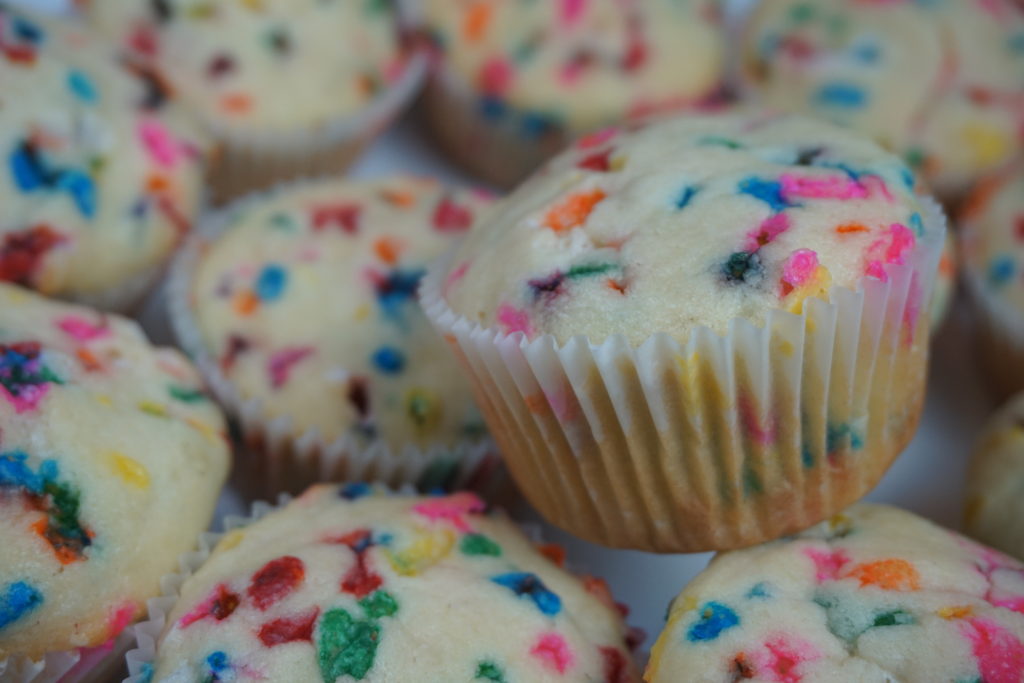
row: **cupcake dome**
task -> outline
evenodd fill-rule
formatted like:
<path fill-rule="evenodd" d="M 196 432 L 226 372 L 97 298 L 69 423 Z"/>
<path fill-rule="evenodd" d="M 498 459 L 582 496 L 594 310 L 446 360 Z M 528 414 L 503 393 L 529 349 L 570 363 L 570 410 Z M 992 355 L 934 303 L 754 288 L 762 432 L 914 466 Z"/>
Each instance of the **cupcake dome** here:
<path fill-rule="evenodd" d="M 903 163 L 856 133 L 803 117 L 764 117 L 742 114 L 679 118 L 635 130 L 608 130 L 583 138 L 500 204 L 482 227 L 469 236 L 452 260 L 444 295 L 450 306 L 473 323 L 532 338 L 548 333 L 563 343 L 580 334 L 597 344 L 612 335 L 622 335 L 635 346 L 659 331 L 685 341 L 699 326 L 724 334 L 733 318 L 742 318 L 760 326 L 773 308 L 800 312 L 807 297 L 827 298 L 832 287 L 855 288 L 864 277 L 885 278 L 885 265 L 902 262 L 926 230 L 912 175 Z"/>
<path fill-rule="evenodd" d="M 967 480 L 967 500 L 965 517 L 967 533 L 981 541 L 1018 558 L 1024 558 L 1024 498 L 1021 494 L 1024 489 L 1024 398 L 1018 396 L 1000 409 L 987 425 L 974 450 Z"/>
<path fill-rule="evenodd" d="M 1024 668 L 1024 564 L 906 512 L 885 506 L 863 504 L 791 539 L 718 556 L 673 602 L 666 627 L 655 646 L 644 679 L 650 683 L 702 680 L 804 681 L 902 681 L 906 683 L 953 681 L 1017 682 Z"/>
<path fill-rule="evenodd" d="M 224 537 L 204 564 L 183 585 L 179 599 L 158 642 L 152 677 L 154 683 L 206 679 L 334 681 L 599 681 L 621 683 L 638 680 L 625 644 L 623 621 L 601 580 L 575 578 L 539 553 L 509 520 L 486 510 L 483 502 L 471 494 L 426 498 L 366 494 L 365 485 L 338 487 L 319 485 L 280 510 Z"/>
<path fill-rule="evenodd" d="M 6 155 L 0 187 L 0 279 L 29 286 L 48 294 L 85 300 L 120 309 L 134 302 L 191 223 L 199 202 L 202 173 L 199 139 L 167 102 L 156 84 L 123 66 L 111 49 L 77 26 L 47 21 L 0 6 L 0 78 L 5 85 L 0 93 L 0 137 Z"/>
<path fill-rule="evenodd" d="M 288 431 L 296 439 L 312 429 L 327 444 L 346 436 L 362 447 L 381 439 L 397 454 L 406 446 L 450 445 L 483 436 L 483 425 L 466 382 L 414 298 L 427 264 L 453 244 L 489 204 L 487 197 L 475 192 L 446 189 L 435 181 L 397 177 L 372 181 L 321 181 L 301 183 L 241 203 L 229 212 L 224 232 L 205 247 L 190 281 L 191 317 L 199 331 L 200 353 L 210 356 L 243 400 L 258 399 L 268 420 L 283 417 L 291 421 Z"/>
<path fill-rule="evenodd" d="M 197 374 L 178 352 L 151 347 L 135 323 L 85 308 L 53 302 L 10 285 L 0 283 L 0 549 L 0 659 L 21 656 L 37 659 L 48 652 L 100 645 L 114 637 L 144 611 L 146 600 L 159 594 L 159 578 L 175 569 L 178 556 L 192 548 L 198 533 L 206 528 L 228 469 L 229 455 L 221 413 L 203 395 Z"/>
<path fill-rule="evenodd" d="M 960 237 L 964 279 L 978 318 L 975 332 L 982 351 L 978 356 L 992 386 L 1001 397 L 1007 397 L 1024 388 L 1024 168 L 1018 167 L 1015 171 L 988 181 L 972 195 L 961 217 L 962 228 Z"/>
<path fill-rule="evenodd" d="M 859 2 L 855 0 L 766 0 L 753 12 L 743 42 L 743 70 L 747 83 L 771 106 L 808 112 L 853 126 L 903 155 L 942 196 L 960 195 L 977 177 L 1002 165 L 1024 149 L 1024 9 L 1010 0 L 944 0 L 937 2 Z"/>

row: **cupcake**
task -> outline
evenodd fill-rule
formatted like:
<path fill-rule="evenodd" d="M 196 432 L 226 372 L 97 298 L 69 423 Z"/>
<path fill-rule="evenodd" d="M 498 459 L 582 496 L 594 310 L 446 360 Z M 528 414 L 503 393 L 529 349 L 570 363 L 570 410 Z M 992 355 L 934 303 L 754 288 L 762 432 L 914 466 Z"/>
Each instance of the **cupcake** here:
<path fill-rule="evenodd" d="M 622 2 L 611 0 L 477 2 L 464 0 L 425 0 L 421 7 L 422 19 L 436 49 L 438 64 L 425 96 L 425 112 L 436 138 L 452 158 L 487 181 L 502 186 L 512 186 L 580 133 L 629 119 L 689 106 L 706 105 L 721 97 L 725 67 L 724 36 L 717 0 Z"/>
<path fill-rule="evenodd" d="M 1024 558 L 1024 497 L 1020 494 L 1024 488 L 1024 398 L 1017 396 L 999 410 L 986 427 L 975 447 L 967 479 L 967 500 L 965 516 L 965 529 L 968 534 L 982 542 L 1018 558 Z"/>
<path fill-rule="evenodd" d="M 910 513 L 889 506 L 863 504 L 793 538 L 719 556 L 673 601 L 665 628 L 655 646 L 644 679 L 650 683 L 685 681 L 800 681 L 807 683 L 842 681 L 925 683 L 952 681 L 1019 682 L 1024 671 L 1024 565 Z"/>
<path fill-rule="evenodd" d="M 742 71 L 747 87 L 771 106 L 814 114 L 862 130 L 901 155 L 944 197 L 959 198 L 979 176 L 1000 167 L 1024 150 L 1024 7 L 1009 0 L 958 0 L 946 2 L 866 2 L 855 0 L 764 0 L 753 13 L 742 40 Z"/>
<path fill-rule="evenodd" d="M 147 600 L 158 595 L 160 577 L 175 569 L 178 556 L 192 548 L 198 533 L 207 527 L 230 462 L 221 413 L 203 394 L 197 373 L 177 351 L 152 348 L 134 322 L 82 307 L 54 302 L 14 286 L 0 282 L 0 674 L 3 681 L 76 681 L 86 673 L 94 680 L 109 680 L 106 665 L 120 665 L 119 634 L 143 612 Z"/>
<path fill-rule="evenodd" d="M 928 344 L 928 305 L 946 225 L 934 202 L 914 194 L 914 177 L 901 161 L 852 131 L 802 117 L 743 114 L 677 118 L 634 129 L 610 130 L 584 138 L 498 205 L 425 282 L 422 299 L 428 314 L 471 373 L 479 404 L 521 490 L 548 520 L 588 540 L 616 547 L 683 553 L 748 545 L 806 528 L 862 497 L 878 480 L 916 430 L 923 400 Z"/>
<path fill-rule="evenodd" d="M 128 658 L 136 680 L 160 682 L 212 680 L 322 681 L 565 681 L 623 683 L 639 680 L 627 648 L 622 617 L 601 580 L 575 577 L 539 552 L 505 516 L 487 511 L 484 502 L 468 492 L 440 498 L 369 494 L 366 485 L 331 486 L 318 484 L 292 503 L 224 536 L 194 574 L 184 579 L 172 610 L 140 628 L 140 650 Z M 159 635 L 153 652 L 150 630 Z"/>
<path fill-rule="evenodd" d="M 973 327 L 978 348 L 977 356 L 990 386 L 1000 398 L 1005 399 L 1024 388 L 1024 167 L 1018 167 L 1014 172 L 990 181 L 980 187 L 972 196 L 961 216 L 961 239 L 964 280 L 975 313 L 976 323 Z"/>
<path fill-rule="evenodd" d="M 41 19 L 1 5 L 0 16 L 0 143 L 5 151 L 0 190 L 0 280 L 31 287 L 49 295 L 78 300 L 108 309 L 123 310 L 138 302 L 160 274 L 164 262 L 190 226 L 200 203 L 203 171 L 203 138 L 167 99 L 156 82 L 123 65 L 109 46 L 76 25 Z"/>
<path fill-rule="evenodd" d="M 210 174 L 214 198 L 220 202 L 285 179 L 342 172 L 414 96 L 425 69 L 425 60 L 404 49 L 391 3 L 378 1 L 264 0 L 257 2 L 210 2 L 206 0 L 169 0 L 147 3 L 143 9 L 122 0 L 91 0 L 89 13 L 137 55 L 157 64 L 167 79 L 197 113 L 223 147 Z"/>
<path fill-rule="evenodd" d="M 932 333 L 936 333 L 941 328 L 949 314 L 956 293 L 958 278 L 958 259 L 955 236 L 952 231 L 948 231 L 940 258 L 939 265 L 930 306 L 931 325 Z"/>
<path fill-rule="evenodd" d="M 414 296 L 427 264 L 454 243 L 489 205 L 487 197 L 477 192 L 449 189 L 431 180 L 396 177 L 371 181 L 307 181 L 246 199 L 230 207 L 186 250 L 176 267 L 170 294 L 172 317 L 181 343 L 195 358 L 221 402 L 239 420 L 253 455 L 244 467 L 249 493 L 256 498 L 284 490 L 296 492 L 319 480 L 381 479 L 393 484 L 413 483 L 425 489 L 482 484 L 497 463 L 467 381 L 419 308 Z"/>

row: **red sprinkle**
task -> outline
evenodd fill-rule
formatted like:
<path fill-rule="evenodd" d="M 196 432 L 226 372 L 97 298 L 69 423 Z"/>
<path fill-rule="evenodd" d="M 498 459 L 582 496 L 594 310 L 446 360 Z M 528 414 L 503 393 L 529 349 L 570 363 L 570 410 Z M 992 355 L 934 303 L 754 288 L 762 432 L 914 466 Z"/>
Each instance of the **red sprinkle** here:
<path fill-rule="evenodd" d="M 226 619 L 236 610 L 240 603 L 240 597 L 229 590 L 225 584 L 219 584 L 206 599 L 201 602 L 190 612 L 184 615 L 179 621 L 179 625 L 184 628 L 198 621 L 210 616 L 219 621 Z"/>
<path fill-rule="evenodd" d="M 247 593 L 259 610 L 265 610 L 272 605 L 282 599 L 297 588 L 304 579 L 304 564 L 299 558 L 292 556 L 285 556 L 270 561 L 254 574 Z"/>
<path fill-rule="evenodd" d="M 323 230 L 332 226 L 340 227 L 347 234 L 355 234 L 359 228 L 359 222 L 362 209 L 358 204 L 338 204 L 313 208 L 313 224 L 315 230 Z"/>
<path fill-rule="evenodd" d="M 31 284 L 31 279 L 48 251 L 65 241 L 65 237 L 46 225 L 37 225 L 27 229 L 6 234 L 0 246 L 0 280 L 26 285 Z"/>
<path fill-rule="evenodd" d="M 290 618 L 279 618 L 266 623 L 259 630 L 258 637 L 265 647 L 269 648 L 288 643 L 298 641 L 311 642 L 314 626 L 321 610 L 315 606 L 311 611 L 303 615 Z"/>
<path fill-rule="evenodd" d="M 608 646 L 603 646 L 598 648 L 603 660 L 603 673 L 605 683 L 629 683 L 630 679 L 627 667 L 627 660 L 625 656 L 619 649 Z"/>
<path fill-rule="evenodd" d="M 471 226 L 473 217 L 470 210 L 457 204 L 449 198 L 445 197 L 440 201 L 435 210 L 432 217 L 433 227 L 440 232 L 447 233 L 457 233 L 467 231 Z"/>
<path fill-rule="evenodd" d="M 610 157 L 614 149 L 610 148 L 603 151 L 594 153 L 584 158 L 576 164 L 578 167 L 584 169 L 600 172 L 608 172 L 610 169 Z"/>

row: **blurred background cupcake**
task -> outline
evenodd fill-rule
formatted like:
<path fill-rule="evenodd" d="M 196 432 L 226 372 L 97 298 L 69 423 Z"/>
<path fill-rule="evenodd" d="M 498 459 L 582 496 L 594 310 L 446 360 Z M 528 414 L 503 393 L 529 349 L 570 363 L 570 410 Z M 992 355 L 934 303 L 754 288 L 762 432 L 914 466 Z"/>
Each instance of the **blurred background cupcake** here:
<path fill-rule="evenodd" d="M 600 127 L 665 111 L 710 104 L 721 98 L 725 68 L 725 43 L 718 0 L 623 2 L 615 0 L 560 0 L 556 2 L 473 0 L 425 0 L 421 6 L 422 19 L 438 57 L 424 100 L 425 114 L 436 139 L 453 159 L 483 179 L 499 186 L 512 186 L 578 135 Z"/>
<path fill-rule="evenodd" d="M 206 0 L 169 0 L 145 4 L 145 17 L 138 4 L 112 0 L 91 0 L 87 11 L 131 51 L 156 65 L 182 98 L 192 106 L 223 148 L 210 174 L 214 198 L 219 202 L 284 179 L 344 171 L 415 95 L 425 70 L 425 60 L 404 45 L 396 12 L 387 1 L 327 2 L 320 0 L 262 0 L 258 2 L 210 2 Z"/>
<path fill-rule="evenodd" d="M 988 180 L 970 198 L 960 216 L 964 280 L 973 308 L 975 322 L 973 330 L 978 349 L 976 356 L 991 388 L 1000 399 L 1005 399 L 1024 388 L 1024 167 L 1019 166 L 1013 172 Z"/>
<path fill-rule="evenodd" d="M 175 245 L 189 230 L 200 203 L 205 139 L 153 80 L 121 64 L 114 49 L 81 27 L 16 11 L 0 5 L 0 140 L 6 154 L 0 183 L 0 278 L 58 297 L 80 300 L 106 309 L 124 310 L 138 303 L 159 276 Z"/>
<path fill-rule="evenodd" d="M 230 462 L 222 414 L 203 392 L 196 372 L 177 351 L 152 348 L 134 322 L 82 307 L 54 302 L 14 286 L 0 283 L 0 640 L 0 679 L 7 681 L 77 681 L 81 675 L 92 681 L 108 681 L 123 661 L 122 631 L 143 613 L 147 600 L 159 595 L 161 577 L 175 569 L 178 556 L 192 549 L 198 533 L 208 526 Z"/>
<path fill-rule="evenodd" d="M 944 2 L 863 2 L 856 0 L 763 0 L 754 10 L 743 37 L 743 76 L 748 89 L 770 106 L 810 113 L 861 129 L 904 158 L 946 200 L 961 198 L 977 178 L 1000 167 L 1024 150 L 1024 8 L 1010 0 L 960 0 Z"/>
<path fill-rule="evenodd" d="M 351 680 L 385 683 L 389 681 L 596 681 L 630 683 L 639 679 L 626 642 L 627 629 L 602 580 L 573 576 L 537 550 L 515 525 L 470 493 L 431 498 L 372 494 L 364 485 L 338 488 L 321 484 L 291 503 L 225 535 L 202 565 L 183 582 L 172 610 L 158 615 L 143 627 L 140 650 L 132 653 L 133 681 L 230 680 L 234 676 L 278 681 Z"/>
<path fill-rule="evenodd" d="M 907 512 L 887 506 L 862 504 L 792 538 L 719 556 L 673 601 L 666 626 L 654 648 L 644 679 L 650 683 L 724 680 L 793 681 L 901 681 L 907 683 L 932 683 L 938 681 L 1019 681 L 1024 668 L 1024 564 Z"/>
<path fill-rule="evenodd" d="M 196 238 L 176 266 L 170 295 L 173 321 L 181 343 L 194 357 L 230 413 L 240 419 L 244 438 L 255 454 L 241 469 L 251 495 L 269 495 L 282 490 L 297 492 L 313 482 L 374 479 L 416 484 L 425 489 L 482 483 L 496 467 L 496 458 L 465 378 L 420 309 L 415 296 L 426 265 L 470 229 L 489 205 L 489 198 L 477 192 L 449 189 L 432 180 L 396 177 L 372 181 L 325 180 L 301 183 L 243 200 L 226 209 L 218 227 Z"/>
<path fill-rule="evenodd" d="M 914 435 L 923 404 L 928 351 L 929 303 L 945 232 L 945 221 L 935 203 L 916 194 L 914 176 L 900 160 L 857 132 L 808 118 L 749 111 L 727 115 L 683 116 L 628 130 L 611 129 L 582 139 L 499 203 L 449 258 L 438 264 L 423 285 L 424 308 L 470 372 L 491 429 L 522 492 L 549 521 L 594 543 L 666 552 L 689 552 L 747 545 L 804 529 L 867 494 Z"/>

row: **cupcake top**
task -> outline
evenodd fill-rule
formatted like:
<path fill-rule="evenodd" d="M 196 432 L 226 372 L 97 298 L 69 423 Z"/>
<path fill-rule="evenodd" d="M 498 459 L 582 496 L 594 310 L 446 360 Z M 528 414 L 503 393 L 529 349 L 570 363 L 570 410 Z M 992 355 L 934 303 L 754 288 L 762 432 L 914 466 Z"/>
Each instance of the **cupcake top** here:
<path fill-rule="evenodd" d="M 1024 315 L 1024 166 L 1015 171 L 982 185 L 972 197 L 964 213 L 961 237 L 963 262 L 975 285 L 988 294 Z"/>
<path fill-rule="evenodd" d="M 1018 558 L 1024 558 L 1024 453 L 1024 396 L 1017 396 L 1000 409 L 991 419 L 979 439 L 973 453 L 967 481 L 966 530 L 970 535 Z"/>
<path fill-rule="evenodd" d="M 229 215 L 225 232 L 206 247 L 191 279 L 192 311 L 206 354 L 211 355 L 244 400 L 259 398 L 269 418 L 288 416 L 294 437 L 313 429 L 328 443 L 346 434 L 364 443 L 381 437 L 392 447 L 446 445 L 483 436 L 483 423 L 455 359 L 429 323 L 415 298 L 419 283 L 429 262 L 455 243 L 490 202 L 477 192 L 448 189 L 431 180 L 396 177 L 372 181 L 322 181 L 300 184 L 239 204 Z"/>
<path fill-rule="evenodd" d="M 700 102 L 719 92 L 724 73 L 724 39 L 717 0 L 647 0 L 638 3 L 613 0 L 508 1 L 425 0 L 422 9 L 427 27 L 444 55 L 449 71 L 476 94 L 482 114 L 498 117 L 507 105 L 532 113 L 523 121 L 524 135 L 539 135 L 556 123 L 578 131 L 659 110 Z"/>
<path fill-rule="evenodd" d="M 0 5 L 0 145 L 5 151 L 0 190 L 0 278 L 59 296 L 86 297 L 115 289 L 127 281 L 153 272 L 189 227 L 200 198 L 203 165 L 197 139 L 187 122 L 167 102 L 155 81 L 122 65 L 112 49 L 75 25 L 45 21 Z"/>
<path fill-rule="evenodd" d="M 201 568 L 186 581 L 157 646 L 153 682 L 212 680 L 391 681 L 597 681 L 621 683 L 638 680 L 626 647 L 622 617 L 601 580 L 575 578 L 539 552 L 506 517 L 486 511 L 483 501 L 466 492 L 444 497 L 369 495 L 366 485 L 318 486 L 283 508 L 245 528 L 227 533 Z"/>
<path fill-rule="evenodd" d="M 721 555 L 673 601 L 666 627 L 654 648 L 645 679 L 653 683 L 687 680 L 828 681 L 901 681 L 905 683 L 932 683 L 938 681 L 1019 681 L 1024 665 L 1024 565 L 910 513 L 886 506 L 862 504 L 795 537 Z"/>
<path fill-rule="evenodd" d="M 942 194 L 961 193 L 980 174 L 994 169 L 1024 149 L 1024 7 L 1009 0 L 943 0 L 923 2 L 866 2 L 859 0 L 766 0 L 753 12 L 743 43 L 746 80 L 773 106 L 809 112 L 850 125 L 869 134 L 901 154 Z"/>
<path fill-rule="evenodd" d="M 54 302 L 0 282 L 0 549 L 0 661 L 11 654 L 39 658 L 45 652 L 99 645 L 112 638 L 144 611 L 146 600 L 158 594 L 160 576 L 175 570 L 178 555 L 191 549 L 199 532 L 207 527 L 230 462 L 221 413 L 202 393 L 198 376 L 185 358 L 173 350 L 152 348 L 134 322 L 81 307 Z"/>
<path fill-rule="evenodd" d="M 575 335 L 586 335 L 595 344 L 616 333 L 636 344 L 660 331 L 685 341 L 699 325 L 724 334 L 731 320 L 740 316 L 759 325 L 773 308 L 799 312 L 807 296 L 827 298 L 832 286 L 855 288 L 865 276 L 886 280 L 889 265 L 906 263 L 917 243 L 939 228 L 925 225 L 910 171 L 898 159 L 854 132 L 803 117 L 771 117 L 741 112 L 727 115 L 675 118 L 632 130 L 609 129 L 583 138 L 497 206 L 454 255 L 442 289 L 450 307 L 473 322 L 532 337 L 547 333 L 563 342 Z"/>
<path fill-rule="evenodd" d="M 405 62 L 390 1 L 381 0 L 266 0 L 254 1 L 167 0 L 149 3 L 149 21 L 155 33 L 149 38 L 139 18 L 125 22 L 135 27 L 131 45 L 148 49 L 172 84 L 209 124 L 232 133 L 282 133 L 311 130 L 335 122 L 360 110 L 402 75 Z M 126 11 L 123 0 L 93 0 L 101 22 L 110 23 L 105 14 Z"/>

